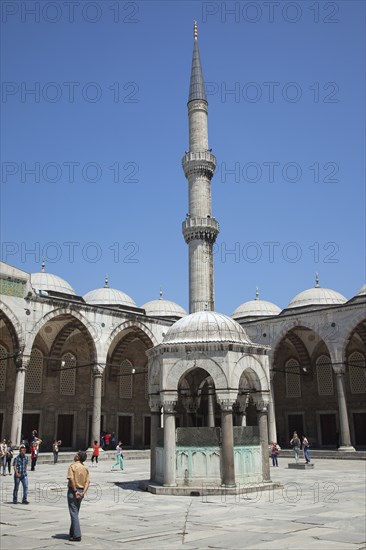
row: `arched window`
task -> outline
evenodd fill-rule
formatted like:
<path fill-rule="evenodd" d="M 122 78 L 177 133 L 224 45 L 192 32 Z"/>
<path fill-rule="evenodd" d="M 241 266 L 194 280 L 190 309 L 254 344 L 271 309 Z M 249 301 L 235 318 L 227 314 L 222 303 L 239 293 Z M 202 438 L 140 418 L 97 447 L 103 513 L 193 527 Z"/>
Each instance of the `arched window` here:
<path fill-rule="evenodd" d="M 60 373 L 60 395 L 75 395 L 76 368 L 76 357 L 71 353 L 67 353 L 62 356 L 61 361 L 64 361 L 65 363 Z"/>
<path fill-rule="evenodd" d="M 351 393 L 355 394 L 362 393 L 366 393 L 366 370 L 365 357 L 361 352 L 355 351 L 348 356 L 349 376 Z"/>
<path fill-rule="evenodd" d="M 5 391 L 6 383 L 6 379 L 7 361 L 8 351 L 4 346 L 0 345 L 0 391 Z"/>
<path fill-rule="evenodd" d="M 43 360 L 43 355 L 41 351 L 37 349 L 33 349 L 31 353 L 30 360 L 26 370 L 25 381 L 25 393 L 41 393 L 42 391 Z"/>
<path fill-rule="evenodd" d="M 316 363 L 318 390 L 318 395 L 333 395 L 334 391 L 333 382 L 333 371 L 330 357 L 326 355 L 322 355 L 317 358 Z"/>
<path fill-rule="evenodd" d="M 300 367 L 298 361 L 291 359 L 286 362 L 285 366 L 286 376 L 286 393 L 287 397 L 292 398 L 297 397 L 301 397 L 301 392 Z"/>
<path fill-rule="evenodd" d="M 91 370 L 90 387 L 90 396 L 94 396 L 94 378 L 93 373 Z M 102 377 L 102 386 L 101 390 L 102 396 L 103 398 L 105 394 L 105 369 L 104 369 Z"/>
<path fill-rule="evenodd" d="M 119 377 L 119 394 L 120 398 L 127 399 L 132 399 L 132 387 L 133 385 L 132 380 L 133 376 L 132 372 L 133 366 L 131 362 L 127 359 L 126 359 L 121 362 Z"/>

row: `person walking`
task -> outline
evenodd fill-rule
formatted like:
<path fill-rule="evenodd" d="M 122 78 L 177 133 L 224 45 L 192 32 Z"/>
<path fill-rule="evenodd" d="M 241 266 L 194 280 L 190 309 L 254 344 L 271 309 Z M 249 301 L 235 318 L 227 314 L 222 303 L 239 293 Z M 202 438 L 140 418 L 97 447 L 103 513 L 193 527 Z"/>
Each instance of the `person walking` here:
<path fill-rule="evenodd" d="M 79 518 L 79 514 L 81 503 L 90 485 L 89 471 L 84 464 L 87 458 L 87 453 L 84 451 L 78 451 L 74 458 L 74 463 L 69 466 L 67 475 L 68 483 L 67 499 L 71 522 L 69 534 L 69 541 L 81 541 L 81 532 Z"/>
<path fill-rule="evenodd" d="M 12 441 L 8 440 L 7 445 L 7 450 L 6 461 L 9 475 L 11 475 L 11 466 L 13 458 L 14 453 L 13 450 Z"/>
<path fill-rule="evenodd" d="M 304 435 L 302 435 L 302 441 L 304 457 L 307 465 L 308 464 L 310 463 L 310 455 L 309 451 L 310 445 L 308 440 L 306 436 Z"/>
<path fill-rule="evenodd" d="M 108 429 L 104 436 L 104 450 L 108 451 L 110 449 L 110 445 L 111 435 Z"/>
<path fill-rule="evenodd" d="M 96 463 L 96 467 L 98 465 L 99 451 L 100 447 L 98 444 L 97 440 L 94 440 L 92 458 L 91 456 L 91 460 L 92 466 L 94 463 L 94 459 Z"/>
<path fill-rule="evenodd" d="M 5 438 L 1 441 L 0 446 L 0 476 L 1 474 L 1 469 L 2 471 L 2 475 L 4 476 L 8 475 L 6 473 L 7 450 L 8 449 L 6 440 Z"/>
<path fill-rule="evenodd" d="M 301 442 L 296 431 L 293 433 L 293 437 L 290 441 L 290 445 L 292 445 L 294 450 L 295 462 L 298 463 L 300 454 Z"/>
<path fill-rule="evenodd" d="M 14 476 L 13 504 L 17 504 L 18 500 L 18 496 L 19 486 L 22 482 L 23 491 L 23 495 L 22 504 L 29 504 L 27 499 L 28 485 L 27 469 L 28 463 L 28 458 L 26 455 L 26 447 L 22 444 L 19 449 L 19 453 L 17 457 L 13 460 Z"/>
<path fill-rule="evenodd" d="M 272 465 L 278 467 L 278 446 L 276 442 L 272 442 L 271 445 L 271 451 Z"/>
<path fill-rule="evenodd" d="M 32 441 L 30 450 L 31 452 L 31 471 L 34 471 L 36 466 L 39 452 L 39 445 L 41 441 L 37 439 Z"/>
<path fill-rule="evenodd" d="M 54 460 L 54 464 L 57 464 L 58 460 L 59 448 L 61 446 L 62 442 L 61 440 L 54 440 L 53 443 L 52 447 Z"/>
<path fill-rule="evenodd" d="M 122 443 L 120 440 L 116 448 L 116 463 L 112 466 L 111 470 L 115 470 L 113 469 L 117 466 L 119 466 L 122 471 L 124 469 L 123 460 L 123 456 Z"/>

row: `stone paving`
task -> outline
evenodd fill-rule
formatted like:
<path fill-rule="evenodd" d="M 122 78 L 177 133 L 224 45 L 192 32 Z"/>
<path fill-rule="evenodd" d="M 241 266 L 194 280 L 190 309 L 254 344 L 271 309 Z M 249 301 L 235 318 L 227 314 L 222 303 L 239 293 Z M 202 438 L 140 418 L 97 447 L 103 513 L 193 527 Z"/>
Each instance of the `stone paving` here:
<path fill-rule="evenodd" d="M 18 548 L 33 549 L 60 549 L 74 546 L 94 549 L 121 548 L 143 549 L 148 548 L 173 549 L 181 546 L 188 550 L 205 548 L 261 550 L 280 548 L 302 550 L 312 549 L 353 550 L 365 549 L 365 493 L 366 461 L 317 460 L 314 470 L 299 471 L 287 469 L 288 460 L 283 457 L 278 468 L 271 468 L 272 481 L 281 482 L 284 488 L 266 492 L 235 496 L 184 497 L 170 496 L 157 496 L 138 490 L 138 481 L 148 478 L 148 460 L 125 460 L 125 471 L 109 471 L 113 462 L 105 461 L 90 469 L 92 484 L 87 498 L 83 502 L 80 513 L 82 533 L 82 543 L 68 541 L 69 518 L 66 500 L 66 464 L 38 464 L 35 472 L 29 472 L 29 505 L 12 505 L 12 476 L 1 477 L 1 550 Z"/>

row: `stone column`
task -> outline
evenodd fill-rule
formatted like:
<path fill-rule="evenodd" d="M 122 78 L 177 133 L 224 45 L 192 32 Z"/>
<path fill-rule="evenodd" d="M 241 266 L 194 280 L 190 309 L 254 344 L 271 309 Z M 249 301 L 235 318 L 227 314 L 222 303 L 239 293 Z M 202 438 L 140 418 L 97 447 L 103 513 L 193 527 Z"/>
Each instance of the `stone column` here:
<path fill-rule="evenodd" d="M 102 388 L 102 379 L 103 373 L 98 370 L 93 371 L 93 406 L 92 415 L 91 438 L 90 445 L 92 446 L 95 439 L 99 444 L 101 429 L 101 410 Z"/>
<path fill-rule="evenodd" d="M 232 402 L 224 400 L 220 402 L 221 410 L 221 431 L 222 445 L 221 452 L 222 474 L 222 484 L 228 487 L 236 487 L 235 478 L 234 453 L 233 422 Z"/>
<path fill-rule="evenodd" d="M 341 444 L 338 450 L 341 451 L 355 451 L 354 447 L 352 446 L 350 434 L 349 424 L 346 400 L 345 391 L 345 384 L 344 380 L 345 368 L 345 364 L 340 366 L 333 366 L 333 369 L 336 374 L 337 395 L 338 399 L 339 414 L 340 436 L 340 442 Z"/>
<path fill-rule="evenodd" d="M 168 402 L 164 402 L 163 406 L 164 410 L 164 486 L 176 486 L 176 444 L 175 421 L 175 415 L 176 413 L 174 409 L 176 401 L 172 401 Z"/>
<path fill-rule="evenodd" d="M 260 443 L 262 455 L 262 473 L 264 482 L 271 482 L 270 476 L 269 453 L 268 431 L 267 412 L 267 404 L 261 403 L 256 403 L 258 422 Z"/>
<path fill-rule="evenodd" d="M 270 394 L 268 406 L 268 420 L 269 442 L 277 442 L 277 436 L 276 425 L 275 412 L 274 391 L 273 378 L 274 374 L 272 370 L 270 373 Z"/>
<path fill-rule="evenodd" d="M 160 406 L 156 406 L 154 407 L 150 406 L 151 412 L 151 423 L 150 446 L 150 480 L 155 482 L 156 476 L 156 456 L 157 436 L 158 430 L 160 426 Z"/>
<path fill-rule="evenodd" d="M 26 373 L 26 368 L 31 357 L 19 356 L 15 359 L 16 372 L 13 409 L 11 428 L 11 440 L 14 446 L 20 447 L 21 439 L 21 433 L 23 412 L 24 400 L 25 379 Z"/>
<path fill-rule="evenodd" d="M 215 389 L 213 385 L 209 383 L 208 388 L 208 407 L 207 426 L 210 427 L 215 427 Z"/>

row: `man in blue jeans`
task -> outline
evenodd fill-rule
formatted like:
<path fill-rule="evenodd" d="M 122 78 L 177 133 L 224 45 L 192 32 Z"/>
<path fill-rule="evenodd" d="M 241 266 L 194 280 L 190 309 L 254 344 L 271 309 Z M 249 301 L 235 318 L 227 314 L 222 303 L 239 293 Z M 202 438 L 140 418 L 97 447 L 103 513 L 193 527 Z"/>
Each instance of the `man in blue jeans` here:
<path fill-rule="evenodd" d="M 74 458 L 74 463 L 69 466 L 67 475 L 68 485 L 67 499 L 71 521 L 69 536 L 69 540 L 74 542 L 81 541 L 81 533 L 79 519 L 79 512 L 82 500 L 87 492 L 90 482 L 88 469 L 83 465 L 87 458 L 86 452 L 82 451 L 78 451 Z"/>
<path fill-rule="evenodd" d="M 26 448 L 24 445 L 20 445 L 19 454 L 13 461 L 14 475 L 14 483 L 13 500 L 13 504 L 17 504 L 18 500 L 18 496 L 19 486 L 22 482 L 23 490 L 23 497 L 22 504 L 29 504 L 28 499 L 27 501 L 28 482 L 27 472 L 28 458 L 26 455 Z"/>

